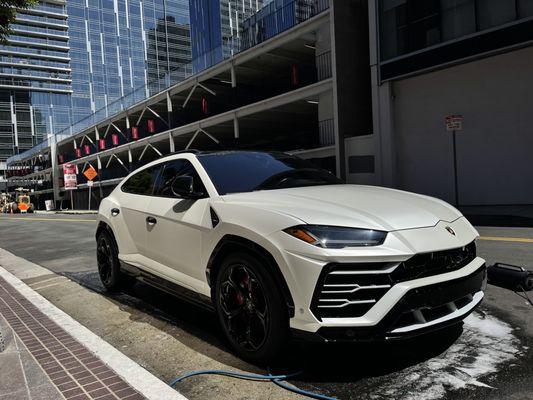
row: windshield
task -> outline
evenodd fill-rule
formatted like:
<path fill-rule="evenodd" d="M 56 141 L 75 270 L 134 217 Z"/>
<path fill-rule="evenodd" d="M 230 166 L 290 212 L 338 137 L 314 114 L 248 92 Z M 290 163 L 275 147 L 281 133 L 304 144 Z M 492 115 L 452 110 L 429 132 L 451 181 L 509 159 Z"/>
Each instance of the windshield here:
<path fill-rule="evenodd" d="M 210 177 L 219 194 L 240 193 L 261 190 L 269 190 L 285 188 L 335 184 L 342 184 L 343 182 L 327 171 L 319 168 L 307 161 L 296 157 L 281 153 L 246 152 L 234 152 L 205 154 L 197 155 L 198 159 Z"/>

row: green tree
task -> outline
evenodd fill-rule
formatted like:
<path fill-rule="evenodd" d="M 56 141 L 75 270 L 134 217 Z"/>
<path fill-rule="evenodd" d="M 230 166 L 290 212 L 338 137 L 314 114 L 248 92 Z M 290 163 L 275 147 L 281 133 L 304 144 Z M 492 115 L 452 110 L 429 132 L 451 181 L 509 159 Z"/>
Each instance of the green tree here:
<path fill-rule="evenodd" d="M 14 22 L 18 10 L 28 8 L 34 5 L 39 1 L 35 0 L 0 0 L 0 41 L 4 43 L 6 39 L 10 32 L 10 24 Z"/>

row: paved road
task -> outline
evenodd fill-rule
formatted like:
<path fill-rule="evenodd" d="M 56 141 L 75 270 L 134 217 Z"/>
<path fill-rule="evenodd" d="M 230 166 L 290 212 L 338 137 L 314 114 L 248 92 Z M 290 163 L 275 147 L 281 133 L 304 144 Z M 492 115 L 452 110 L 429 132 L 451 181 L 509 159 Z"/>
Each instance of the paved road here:
<path fill-rule="evenodd" d="M 305 375 L 292 382 L 299 387 L 314 390 L 344 399 L 429 399 L 438 398 L 461 399 L 533 399 L 533 309 L 514 293 L 490 286 L 482 310 L 469 319 L 464 329 L 427 337 L 423 340 L 396 344 L 361 346 L 331 346 L 295 344 L 284 363 L 290 370 L 305 367 Z M 22 216 L 0 216 L 0 247 L 82 284 L 98 296 L 103 295 L 96 271 L 94 234 L 95 230 L 94 215 L 26 215 Z M 147 348 L 161 346 L 161 335 L 172 332 L 187 349 L 188 361 L 185 368 L 194 368 L 196 359 L 204 364 L 206 358 L 229 368 L 253 371 L 257 369 L 231 356 L 226 349 L 212 315 L 176 300 L 143 285 L 137 285 L 132 293 L 115 296 L 110 299 L 122 310 L 131 310 L 125 326 L 136 321 L 152 321 L 149 337 L 139 338 Z M 533 266 L 533 235 L 533 228 L 479 228 L 481 235 L 489 239 L 479 241 L 479 253 L 490 263 L 498 261 Z M 238 382 L 207 378 L 180 389 L 191 398 L 218 398 L 239 397 L 248 399 L 263 398 L 279 398 L 279 392 L 242 392 Z M 75 310 L 73 296 L 80 289 L 64 286 L 65 293 L 71 291 L 68 303 L 57 288 L 45 295 L 65 308 L 71 308 L 76 319 L 85 319 L 90 328 L 103 333 L 111 343 L 120 348 L 124 336 L 109 333 L 108 325 L 114 314 L 109 310 L 109 320 L 94 318 L 89 321 L 82 303 Z M 166 380 L 170 377 L 168 370 L 170 360 L 161 354 L 156 357 L 138 347 L 129 344 L 130 357 L 143 360 L 148 368 Z"/>

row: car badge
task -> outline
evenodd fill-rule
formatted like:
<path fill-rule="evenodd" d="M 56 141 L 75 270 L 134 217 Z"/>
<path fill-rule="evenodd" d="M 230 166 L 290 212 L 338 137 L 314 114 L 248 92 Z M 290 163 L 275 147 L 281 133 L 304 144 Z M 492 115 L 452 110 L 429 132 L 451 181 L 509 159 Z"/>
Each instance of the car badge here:
<path fill-rule="evenodd" d="M 456 236 L 456 235 L 455 231 L 450 227 L 448 226 L 447 225 L 445 229 L 451 234 L 451 235 Z"/>

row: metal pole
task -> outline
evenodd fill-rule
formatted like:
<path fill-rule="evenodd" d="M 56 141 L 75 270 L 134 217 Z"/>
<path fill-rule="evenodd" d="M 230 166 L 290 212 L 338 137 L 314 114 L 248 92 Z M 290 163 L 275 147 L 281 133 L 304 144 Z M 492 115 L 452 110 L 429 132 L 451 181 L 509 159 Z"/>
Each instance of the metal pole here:
<path fill-rule="evenodd" d="M 459 207 L 459 199 L 458 178 L 457 157 L 456 135 L 456 131 L 454 128 L 453 133 L 453 147 L 454 169 L 454 177 L 455 199 L 455 205 Z"/>
<path fill-rule="evenodd" d="M 73 190 L 70 190 L 71 206 L 71 210 L 74 210 L 74 205 L 73 194 Z"/>
<path fill-rule="evenodd" d="M 89 193 L 88 206 L 88 210 L 91 210 L 91 194 L 92 186 L 89 186 Z"/>

